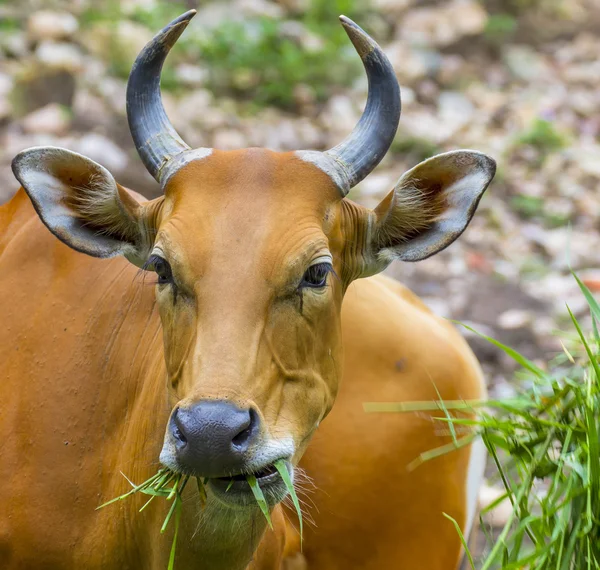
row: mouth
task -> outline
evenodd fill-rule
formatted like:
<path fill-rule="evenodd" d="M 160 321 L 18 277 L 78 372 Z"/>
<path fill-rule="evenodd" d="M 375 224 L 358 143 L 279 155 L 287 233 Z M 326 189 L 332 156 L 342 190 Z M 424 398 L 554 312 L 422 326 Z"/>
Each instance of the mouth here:
<path fill-rule="evenodd" d="M 250 476 L 254 476 L 269 505 L 273 506 L 283 500 L 287 494 L 287 489 L 275 465 L 273 463 L 252 472 L 234 474 L 230 476 L 212 478 L 208 479 L 208 485 L 218 500 L 229 505 L 248 506 L 256 503 L 252 489 L 246 479 Z M 293 468 L 287 459 L 285 465 L 289 472 L 293 475 Z"/>

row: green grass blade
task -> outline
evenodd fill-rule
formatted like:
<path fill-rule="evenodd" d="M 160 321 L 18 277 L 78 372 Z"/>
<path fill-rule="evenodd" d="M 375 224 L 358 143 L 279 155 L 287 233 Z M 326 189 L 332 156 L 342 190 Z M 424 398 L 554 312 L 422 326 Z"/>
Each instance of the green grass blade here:
<path fill-rule="evenodd" d="M 600 305 L 588 288 L 578 277 L 573 271 L 571 273 L 577 282 L 583 294 L 587 301 L 595 321 L 600 322 Z"/>
<path fill-rule="evenodd" d="M 505 352 L 509 356 L 523 367 L 531 372 L 540 379 L 544 379 L 546 377 L 546 373 L 531 361 L 515 350 L 492 338 L 480 332 L 465 324 L 458 321 L 451 321 L 454 323 L 463 327 L 491 343 Z"/>
<path fill-rule="evenodd" d="M 301 542 L 301 548 L 303 541 L 303 524 L 302 513 L 298 498 L 285 461 L 282 459 L 275 462 L 274 464 L 279 473 L 282 478 L 291 497 L 298 516 Z"/>
<path fill-rule="evenodd" d="M 577 320 L 567 305 L 567 309 L 569 314 L 576 329 L 590 361 L 596 375 L 597 381 L 600 381 L 600 368 L 597 359 L 596 355 L 592 352 L 590 347 L 586 340 L 582 330 Z"/>
<path fill-rule="evenodd" d="M 259 507 L 266 519 L 268 524 L 271 529 L 273 528 L 270 516 L 269 508 L 263 493 L 254 475 L 247 475 L 246 478 L 249 485 L 253 493 Z"/>
<path fill-rule="evenodd" d="M 172 504 L 160 530 L 161 534 L 165 532 L 172 517 L 176 509 L 178 503 L 175 499 Z"/>
<path fill-rule="evenodd" d="M 442 512 L 443 516 L 452 522 L 459 536 L 463 546 L 463 548 L 470 564 L 471 570 L 476 570 L 475 563 L 469 548 L 466 540 L 460 527 L 458 523 L 454 518 L 447 514 L 448 513 Z"/>
<path fill-rule="evenodd" d="M 141 512 L 152 502 L 156 495 L 152 495 L 149 500 L 139 509 L 139 512 Z"/>
<path fill-rule="evenodd" d="M 367 402 L 363 403 L 363 410 L 367 413 L 400 413 L 427 411 L 437 411 L 442 409 L 440 402 L 436 401 L 416 401 L 414 402 Z M 478 408 L 487 405 L 486 400 L 445 400 L 444 407 L 448 410 L 454 410 L 473 411 L 473 408 Z"/>
<path fill-rule="evenodd" d="M 182 510 L 182 500 L 178 497 L 175 502 L 177 511 L 175 521 L 175 527 L 173 539 L 170 553 L 168 566 L 168 570 L 174 570 L 174 564 L 176 551 L 176 547 L 179 530 L 181 514 Z"/>

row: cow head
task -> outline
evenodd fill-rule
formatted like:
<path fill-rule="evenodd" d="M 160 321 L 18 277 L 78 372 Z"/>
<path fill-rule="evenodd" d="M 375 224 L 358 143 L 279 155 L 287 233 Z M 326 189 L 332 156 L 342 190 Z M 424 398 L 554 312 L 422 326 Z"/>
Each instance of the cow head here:
<path fill-rule="evenodd" d="M 376 209 L 371 211 L 343 197 L 380 162 L 393 140 L 400 116 L 399 88 L 391 65 L 375 41 L 344 16 L 341 21 L 363 62 L 369 81 L 369 97 L 361 120 L 345 141 L 326 152 L 307 151 L 280 153 L 259 148 L 226 152 L 205 148 L 193 150 L 178 136 L 165 114 L 160 95 L 160 74 L 166 55 L 193 16 L 193 10 L 173 21 L 146 46 L 135 62 L 128 85 L 127 107 L 130 130 L 143 163 L 164 189 L 161 198 L 143 203 L 118 184 L 107 170 L 83 156 L 58 148 L 32 148 L 17 155 L 12 167 L 44 223 L 59 239 L 80 252 L 103 258 L 119 255 L 156 276 L 156 296 L 163 327 L 168 389 L 173 407 L 165 432 L 161 461 L 173 470 L 210 478 L 209 490 L 225 504 L 246 505 L 252 497 L 242 475 L 253 473 L 274 504 L 285 495 L 273 463 L 281 458 L 295 466 L 313 434 L 334 403 L 341 374 L 342 347 L 340 317 L 343 294 L 352 280 L 380 272 L 394 259 L 417 262 L 445 248 L 464 231 L 496 169 L 493 160 L 475 151 L 457 151 L 436 156 L 408 171 Z M 233 488 L 225 492 L 233 476 Z"/>

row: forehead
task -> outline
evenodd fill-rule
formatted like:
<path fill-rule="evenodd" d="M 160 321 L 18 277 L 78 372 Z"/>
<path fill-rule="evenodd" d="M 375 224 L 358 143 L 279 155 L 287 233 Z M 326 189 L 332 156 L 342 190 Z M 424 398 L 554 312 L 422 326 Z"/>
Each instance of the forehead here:
<path fill-rule="evenodd" d="M 170 179 L 165 190 L 165 223 L 161 228 L 162 237 L 180 248 L 194 251 L 193 257 L 222 256 L 252 258 L 270 252 L 272 257 L 298 257 L 302 252 L 321 247 L 334 223 L 336 206 L 342 201 L 339 190 L 327 175 L 312 164 L 304 161 L 293 153 L 279 153 L 263 149 L 246 149 L 237 151 L 214 151 L 206 158 L 187 164 Z M 186 258 L 193 254 L 188 250 Z"/>
<path fill-rule="evenodd" d="M 259 148 L 252 148 L 232 151 L 213 150 L 207 157 L 186 164 L 169 180 L 164 194 L 176 201 L 192 202 L 199 199 L 206 200 L 242 200 L 248 203 L 253 200 L 268 199 L 270 203 L 282 206 L 289 203 L 301 203 L 309 204 L 318 210 L 330 202 L 338 201 L 341 197 L 339 191 L 331 178 L 313 164 L 304 160 L 292 152 L 282 153 Z"/>

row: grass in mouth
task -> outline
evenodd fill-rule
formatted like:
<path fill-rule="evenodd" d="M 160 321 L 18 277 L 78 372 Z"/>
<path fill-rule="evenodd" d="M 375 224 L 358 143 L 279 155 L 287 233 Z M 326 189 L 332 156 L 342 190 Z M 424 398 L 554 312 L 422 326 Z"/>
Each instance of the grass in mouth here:
<path fill-rule="evenodd" d="M 168 565 L 168 570 L 173 570 L 182 508 L 182 494 L 191 476 L 175 472 L 167 468 L 161 468 L 157 473 L 137 486 L 122 473 L 132 488 L 127 492 L 101 505 L 96 509 L 100 509 L 127 498 L 137 493 L 142 493 L 150 497 L 138 511 L 142 512 L 157 496 L 169 501 L 173 501 L 160 530 L 161 534 L 166 531 L 171 520 L 175 517 L 175 527 Z M 301 540 L 303 527 L 301 510 L 286 462 L 278 459 L 274 464 L 288 490 L 298 514 Z M 271 520 L 269 507 L 255 475 L 247 474 L 246 479 L 261 511 L 265 517 L 270 528 L 273 528 Z M 201 507 L 204 508 L 207 499 L 206 486 L 208 479 L 196 478 Z M 226 490 L 229 491 L 234 481 L 232 478 Z"/>
<path fill-rule="evenodd" d="M 417 463 L 429 460 L 468 444 L 476 437 L 481 437 L 496 467 L 505 493 L 482 511 L 482 515 L 492 510 L 503 500 L 511 501 L 512 512 L 497 538 L 491 539 L 488 552 L 478 563 L 479 570 L 596 570 L 600 569 L 600 335 L 600 305 L 584 284 L 574 276 L 589 306 L 591 317 L 591 330 L 586 334 L 578 320 L 567 307 L 573 326 L 572 333 L 562 333 L 564 351 L 542 368 L 514 350 L 492 339 L 488 339 L 521 365 L 522 388 L 515 398 L 483 402 L 449 401 L 365 404 L 366 411 L 383 412 L 413 412 L 419 410 L 440 410 L 438 420 L 450 425 L 468 427 L 471 433 L 434 450 L 421 455 Z M 449 515 L 444 514 L 455 526 L 463 542 L 471 569 L 476 570 L 476 561 L 469 551 L 459 526 Z"/>
<path fill-rule="evenodd" d="M 139 512 L 143 511 L 157 496 L 173 502 L 159 532 L 164 533 L 175 514 L 175 529 L 169 559 L 168 570 L 173 570 L 182 508 L 182 494 L 191 476 L 174 472 L 167 468 L 161 468 L 156 474 L 139 485 L 135 485 L 123 474 L 132 487 L 129 491 L 97 507 L 99 509 L 125 499 L 137 493 L 141 493 L 150 496 L 147 502 L 140 508 Z M 206 501 L 206 494 L 204 483 L 200 478 L 196 478 L 198 486 L 200 501 L 203 507 Z"/>

